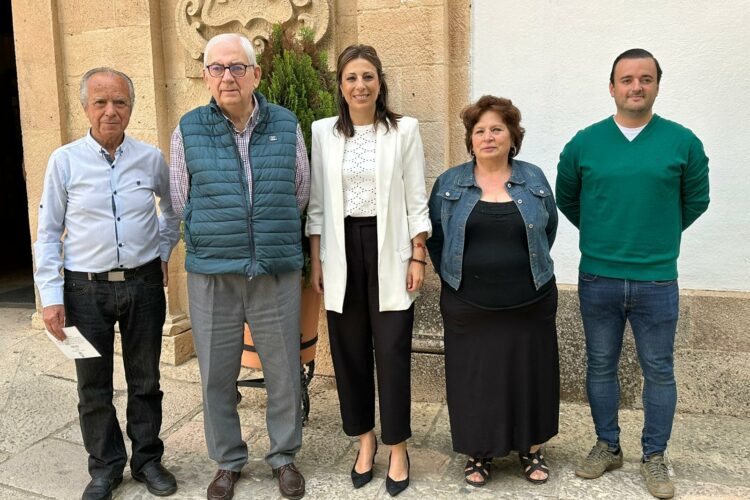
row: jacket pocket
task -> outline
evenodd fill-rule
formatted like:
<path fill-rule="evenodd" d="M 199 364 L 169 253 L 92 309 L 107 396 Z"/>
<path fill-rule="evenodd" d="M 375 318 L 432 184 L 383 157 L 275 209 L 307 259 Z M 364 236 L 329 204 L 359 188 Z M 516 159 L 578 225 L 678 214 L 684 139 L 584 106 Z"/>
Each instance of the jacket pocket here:
<path fill-rule="evenodd" d="M 463 191 L 457 190 L 452 190 L 448 189 L 439 193 L 439 195 L 443 200 L 452 201 L 456 201 L 460 199 L 462 192 Z"/>
<path fill-rule="evenodd" d="M 546 185 L 531 185 L 527 187 L 529 191 L 533 196 L 533 199 L 539 202 L 535 204 L 534 203 L 535 209 L 531 214 L 532 221 L 531 224 L 537 224 L 539 228 L 543 231 L 546 226 L 549 219 L 549 214 L 547 210 L 546 199 L 550 197 L 552 194 L 551 190 Z"/>
<path fill-rule="evenodd" d="M 545 186 L 541 185 L 532 185 L 528 188 L 535 196 L 542 199 L 550 196 L 552 191 Z"/>

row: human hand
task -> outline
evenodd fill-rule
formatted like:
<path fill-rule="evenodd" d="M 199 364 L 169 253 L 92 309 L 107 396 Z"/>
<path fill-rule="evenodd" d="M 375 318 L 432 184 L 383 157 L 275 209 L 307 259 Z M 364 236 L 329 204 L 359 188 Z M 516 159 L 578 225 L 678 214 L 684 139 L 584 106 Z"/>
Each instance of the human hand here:
<path fill-rule="evenodd" d="M 65 340 L 66 336 L 62 329 L 65 324 L 65 312 L 63 304 L 57 304 L 45 307 L 44 307 L 42 312 L 43 316 L 43 320 L 46 328 L 54 337 L 61 341 Z"/>
<path fill-rule="evenodd" d="M 311 282 L 313 288 L 317 293 L 322 295 L 324 292 L 323 280 L 322 267 L 321 263 L 319 259 L 311 259 Z"/>
<path fill-rule="evenodd" d="M 411 259 L 407 273 L 407 290 L 410 292 L 416 292 L 420 290 L 424 281 L 425 269 L 425 265 L 420 262 Z"/>
<path fill-rule="evenodd" d="M 161 268 L 163 275 L 163 287 L 167 287 L 168 285 L 168 262 L 161 261 Z"/>

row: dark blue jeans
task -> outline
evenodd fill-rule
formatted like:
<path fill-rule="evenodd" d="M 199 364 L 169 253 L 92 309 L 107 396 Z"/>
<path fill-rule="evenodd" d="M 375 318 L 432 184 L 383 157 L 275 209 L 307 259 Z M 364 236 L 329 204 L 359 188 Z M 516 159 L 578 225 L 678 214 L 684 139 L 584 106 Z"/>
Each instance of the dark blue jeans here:
<path fill-rule="evenodd" d="M 158 263 L 144 266 L 133 278 L 123 282 L 89 281 L 84 278 L 73 278 L 66 272 L 64 290 L 64 300 L 67 326 L 76 326 L 100 353 L 102 357 L 76 360 L 79 399 L 78 410 L 84 444 L 89 456 L 89 472 L 92 477 L 121 477 L 127 458 L 123 437 L 112 402 L 113 384 L 114 324 L 119 321 L 122 344 L 122 352 L 128 391 L 126 432 L 132 443 L 131 470 L 136 473 L 149 463 L 160 461 L 163 451 L 163 444 L 159 437 L 162 418 L 161 405 L 163 395 L 159 385 L 159 364 L 163 326 L 166 308 L 161 269 Z"/>
<path fill-rule="evenodd" d="M 639 361 L 644 377 L 643 393 L 644 423 L 641 440 L 644 456 L 664 452 L 670 438 L 677 397 L 673 366 L 674 341 L 679 309 L 679 294 L 677 281 L 638 281 L 607 278 L 585 273 L 579 273 L 579 296 L 587 349 L 587 393 L 598 439 L 606 442 L 613 448 L 619 445 L 618 407 L 620 394 L 618 367 L 626 319 L 631 323 Z"/>

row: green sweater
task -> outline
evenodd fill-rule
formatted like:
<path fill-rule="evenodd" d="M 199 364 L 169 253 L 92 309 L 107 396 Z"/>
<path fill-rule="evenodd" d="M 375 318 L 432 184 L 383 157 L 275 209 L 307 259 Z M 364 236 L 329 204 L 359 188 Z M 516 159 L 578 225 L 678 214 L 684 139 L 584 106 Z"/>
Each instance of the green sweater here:
<path fill-rule="evenodd" d="M 581 271 L 606 277 L 637 280 L 671 280 L 677 278 L 677 260 L 680 248 L 681 232 L 697 219 L 707 208 L 709 200 L 708 161 L 701 142 L 690 130 L 672 121 L 654 115 L 649 123 L 632 142 L 628 141 L 611 117 L 592 125 L 576 134 L 560 155 L 556 185 L 556 196 L 559 209 L 580 231 Z"/>

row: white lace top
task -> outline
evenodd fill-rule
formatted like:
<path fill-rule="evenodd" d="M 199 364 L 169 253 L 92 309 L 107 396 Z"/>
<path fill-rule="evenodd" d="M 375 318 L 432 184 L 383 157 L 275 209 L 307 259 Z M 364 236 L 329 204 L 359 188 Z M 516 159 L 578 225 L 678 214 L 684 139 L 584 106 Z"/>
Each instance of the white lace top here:
<path fill-rule="evenodd" d="M 376 136 L 374 125 L 364 125 L 362 126 L 354 126 L 355 131 L 354 136 L 346 139 L 343 158 L 342 173 L 344 201 L 344 216 L 362 217 L 375 216 L 376 212 L 375 156 Z"/>

